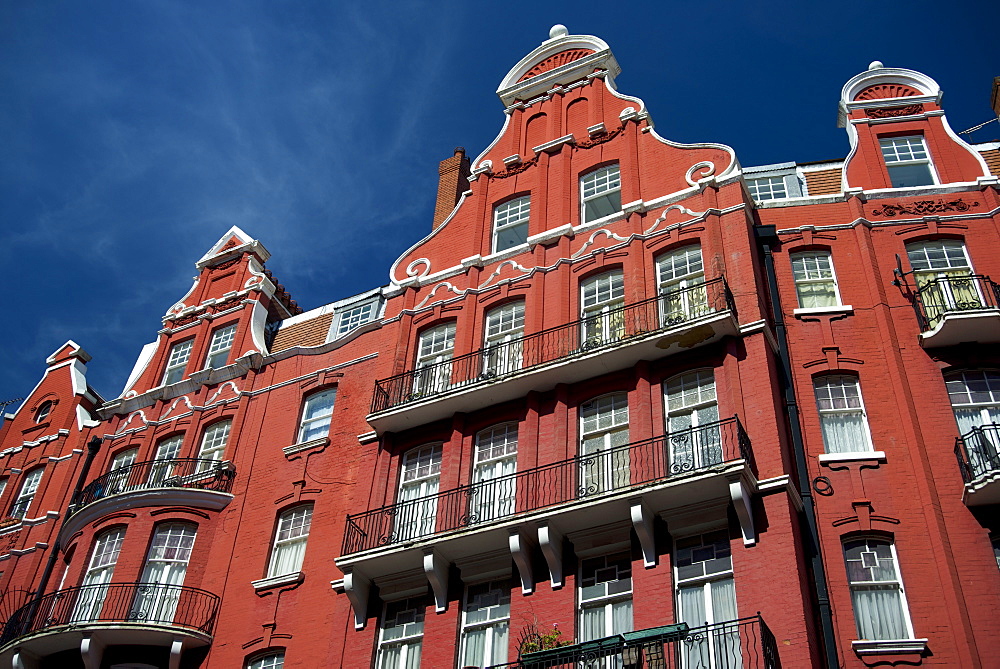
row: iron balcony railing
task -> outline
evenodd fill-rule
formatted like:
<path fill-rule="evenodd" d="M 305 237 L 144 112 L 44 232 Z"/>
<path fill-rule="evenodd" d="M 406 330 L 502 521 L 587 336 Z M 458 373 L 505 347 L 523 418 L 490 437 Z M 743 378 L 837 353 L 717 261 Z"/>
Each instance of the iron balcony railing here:
<path fill-rule="evenodd" d="M 965 276 L 946 276 L 933 279 L 921 284 L 914 294 L 913 304 L 922 331 L 933 330 L 945 315 L 970 311 L 1000 308 L 1000 286 L 987 276 L 979 275 L 967 275 Z"/>
<path fill-rule="evenodd" d="M 615 308 L 532 334 L 514 337 L 468 354 L 434 363 L 376 382 L 371 410 L 375 413 L 459 388 L 487 382 L 555 361 L 581 355 L 631 339 L 646 336 L 711 314 L 728 310 L 735 313 L 734 299 L 722 276 L 714 279 Z"/>
<path fill-rule="evenodd" d="M 1000 424 L 986 424 L 973 428 L 956 440 L 955 452 L 965 482 L 968 483 L 989 473 L 1000 471 Z"/>
<path fill-rule="evenodd" d="M 578 456 L 511 474 L 476 482 L 430 495 L 408 500 L 347 517 L 342 555 L 349 554 L 396 543 L 411 541 L 438 533 L 465 527 L 500 522 L 515 515 L 668 479 L 740 459 L 752 460 L 750 440 L 739 420 L 735 417 L 653 438 Z"/>
<path fill-rule="evenodd" d="M 74 496 L 72 509 L 73 513 L 94 502 L 116 494 L 161 488 L 193 488 L 229 493 L 232 487 L 236 472 L 231 463 L 216 460 L 188 458 L 172 458 L 136 463 L 107 472 L 90 483 Z"/>
<path fill-rule="evenodd" d="M 775 638 L 759 614 L 751 617 L 691 628 L 684 624 L 674 625 L 615 635 L 596 640 L 521 655 L 517 661 L 500 665 L 494 665 L 488 669 L 736 669 L 781 669 Z"/>
<path fill-rule="evenodd" d="M 98 623 L 105 624 L 109 623 L 166 626 L 186 629 L 212 636 L 218 615 L 219 599 L 217 595 L 201 589 L 166 584 L 137 582 L 133 583 L 112 583 L 82 586 L 60 590 L 32 600 L 15 611 L 7 622 L 0 637 L 0 646 L 24 636 L 64 626 L 75 629 Z"/>

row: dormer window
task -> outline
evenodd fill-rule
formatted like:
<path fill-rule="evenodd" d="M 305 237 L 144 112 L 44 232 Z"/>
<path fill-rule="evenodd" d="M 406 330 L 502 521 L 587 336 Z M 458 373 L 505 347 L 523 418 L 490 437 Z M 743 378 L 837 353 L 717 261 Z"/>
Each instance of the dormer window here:
<path fill-rule="evenodd" d="M 213 333 L 207 356 L 205 367 L 211 369 L 219 368 L 225 365 L 228 361 L 229 353 L 234 341 L 237 325 L 235 323 L 219 329 Z"/>
<path fill-rule="evenodd" d="M 931 185 L 935 184 L 935 179 L 932 171 L 931 162 L 923 136 L 909 136 L 907 137 L 893 137 L 880 139 L 880 147 L 890 177 L 892 188 L 898 188 Z"/>
<path fill-rule="evenodd" d="M 494 252 L 499 252 L 527 243 L 530 208 L 530 196 L 524 196 L 509 201 L 497 206 L 494 211 L 494 227 L 493 248 Z"/>
<path fill-rule="evenodd" d="M 191 354 L 193 343 L 193 339 L 190 339 L 176 344 L 171 348 L 164 374 L 163 383 L 165 385 L 176 383 L 182 379 Z"/>
<path fill-rule="evenodd" d="M 747 180 L 747 184 L 753 199 L 757 202 L 788 197 L 787 191 L 783 177 L 776 176 Z"/>
<path fill-rule="evenodd" d="M 46 421 L 53 407 L 53 403 L 51 400 L 47 400 L 40 405 L 35 414 L 34 423 L 40 424 Z"/>
<path fill-rule="evenodd" d="M 600 219 L 621 211 L 621 187 L 620 170 L 618 164 L 612 164 L 591 172 L 583 176 L 580 183 L 581 193 L 582 219 L 584 223 Z"/>
<path fill-rule="evenodd" d="M 337 338 L 341 337 L 371 321 L 378 301 L 376 300 L 352 307 L 342 312 L 339 316 L 336 333 Z"/>

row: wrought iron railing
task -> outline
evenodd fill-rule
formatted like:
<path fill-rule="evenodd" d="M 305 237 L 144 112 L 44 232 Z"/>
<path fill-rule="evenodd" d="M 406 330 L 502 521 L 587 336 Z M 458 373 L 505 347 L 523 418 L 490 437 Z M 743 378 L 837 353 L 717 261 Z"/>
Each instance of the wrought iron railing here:
<path fill-rule="evenodd" d="M 775 638 L 759 614 L 751 617 L 691 628 L 683 624 L 621 634 L 563 647 L 524 654 L 516 661 L 494 666 L 489 669 L 643 669 L 781 669 Z"/>
<path fill-rule="evenodd" d="M 628 340 L 671 328 L 713 313 L 729 310 L 735 313 L 734 299 L 724 278 L 720 277 L 538 332 L 521 336 L 457 357 L 438 362 L 385 379 L 376 381 L 371 411 L 375 413 L 459 388 L 489 382 L 528 369 L 562 359 L 584 354 Z"/>
<path fill-rule="evenodd" d="M 209 635 L 213 633 L 218 613 L 219 596 L 204 590 L 181 586 L 139 582 L 135 583 L 112 583 L 82 586 L 60 590 L 32 600 L 16 610 L 7 622 L 0 637 L 0 645 L 30 634 L 62 626 L 78 629 L 94 623 L 108 623 L 167 626 L 188 629 Z"/>
<path fill-rule="evenodd" d="M 74 496 L 72 509 L 74 513 L 91 503 L 116 494 L 161 488 L 194 488 L 229 493 L 236 473 L 231 463 L 217 460 L 186 458 L 172 458 L 136 463 L 110 471 L 98 477 Z"/>
<path fill-rule="evenodd" d="M 395 543 L 409 541 L 458 528 L 500 522 L 518 514 L 623 490 L 705 469 L 742 458 L 751 461 L 750 439 L 736 416 L 725 420 L 571 458 L 394 504 L 347 517 L 342 555 L 349 554 Z"/>
<path fill-rule="evenodd" d="M 1000 424 L 986 424 L 973 428 L 956 440 L 955 453 L 965 482 L 968 483 L 989 473 L 1000 471 Z"/>
<path fill-rule="evenodd" d="M 955 313 L 979 310 L 1000 308 L 1000 286 L 987 276 L 981 275 L 967 275 L 965 276 L 946 276 L 932 279 L 921 285 L 914 293 L 913 305 L 922 331 L 932 330 L 944 316 Z"/>

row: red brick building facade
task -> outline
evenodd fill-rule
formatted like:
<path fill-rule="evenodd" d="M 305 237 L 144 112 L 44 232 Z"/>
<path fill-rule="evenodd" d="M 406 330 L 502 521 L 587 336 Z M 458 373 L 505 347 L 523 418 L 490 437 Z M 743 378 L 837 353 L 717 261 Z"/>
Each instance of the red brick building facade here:
<path fill-rule="evenodd" d="M 549 39 L 511 69 L 498 90 L 507 119 L 496 140 L 473 161 L 461 149 L 443 163 L 433 230 L 396 260 L 387 285 L 304 313 L 266 268 L 264 245 L 234 227 L 196 264 L 200 275 L 141 353 L 123 394 L 107 401 L 86 384 L 87 353 L 70 341 L 48 359 L 44 378 L 2 427 L 0 520 L 1 665 L 22 668 L 277 667 L 483 667 L 521 661 L 521 666 L 682 667 L 991 666 L 1000 652 L 992 627 L 1000 601 L 1000 288 L 988 277 L 1000 275 L 1000 146 L 968 146 L 947 126 L 938 85 L 924 74 L 874 63 L 842 90 L 839 115 L 853 147 L 844 161 L 743 167 L 726 145 L 681 145 L 659 136 L 642 101 L 616 91 L 617 63 L 606 42 L 554 27 Z"/>

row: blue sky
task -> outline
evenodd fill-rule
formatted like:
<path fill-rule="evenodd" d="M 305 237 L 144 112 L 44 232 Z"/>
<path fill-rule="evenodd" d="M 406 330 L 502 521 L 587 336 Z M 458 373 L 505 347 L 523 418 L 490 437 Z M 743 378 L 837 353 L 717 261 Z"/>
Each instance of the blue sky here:
<path fill-rule="evenodd" d="M 74 2 L 9 0 L 0 5 L 0 264 L 4 269 L 8 325 L 0 331 L 0 401 L 28 394 L 44 369 L 44 358 L 69 338 L 94 355 L 87 377 L 106 398 L 117 396 L 143 344 L 155 339 L 163 312 L 188 290 L 196 260 L 234 223 L 262 241 L 274 255 L 267 265 L 306 310 L 385 283 L 391 261 L 430 229 L 439 161 L 460 144 L 474 157 L 493 139 L 503 123 L 502 106 L 494 92 L 505 72 L 546 37 L 554 22 L 606 39 L 623 67 L 618 89 L 644 99 L 661 135 L 680 142 L 715 141 L 733 145 L 743 165 L 842 158 L 847 152 L 847 134 L 836 126 L 836 106 L 842 84 L 873 60 L 922 71 L 940 82 L 950 122 L 957 132 L 990 119 L 989 96 L 992 77 L 1000 74 L 994 35 L 1000 11 L 994 2 L 688 3 L 487 2 L 133 1 Z M 1000 139 L 1000 124 L 994 123 L 970 136 L 975 143 Z"/>

